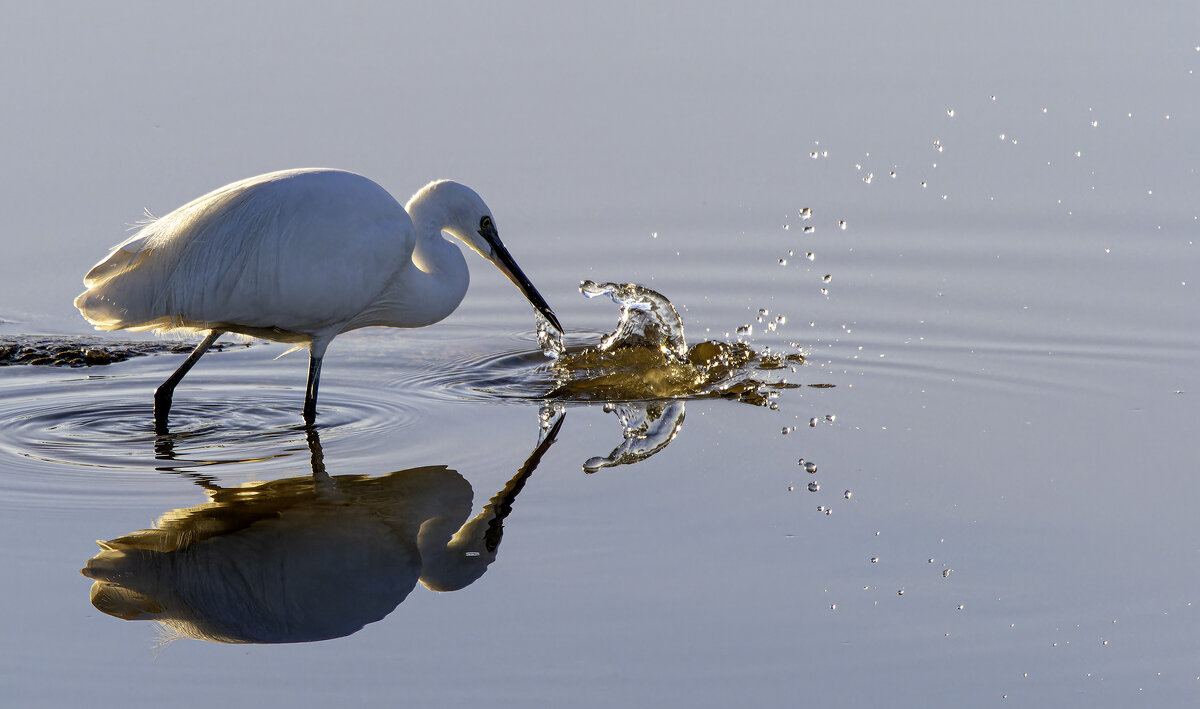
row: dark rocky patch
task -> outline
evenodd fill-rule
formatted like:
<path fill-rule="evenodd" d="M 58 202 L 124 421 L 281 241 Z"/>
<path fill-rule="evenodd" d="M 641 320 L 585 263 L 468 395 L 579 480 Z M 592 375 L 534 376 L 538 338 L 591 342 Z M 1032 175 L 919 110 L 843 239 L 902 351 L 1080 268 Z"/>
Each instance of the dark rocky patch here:
<path fill-rule="evenodd" d="M 136 357 L 162 353 L 190 353 L 195 347 L 194 343 L 176 343 L 172 344 L 129 341 L 105 341 L 101 339 L 39 336 L 0 336 L 0 366 L 28 365 L 35 366 L 81 367 L 106 365 Z M 250 343 L 217 342 L 208 351 L 220 351 L 227 348 L 246 346 Z"/>

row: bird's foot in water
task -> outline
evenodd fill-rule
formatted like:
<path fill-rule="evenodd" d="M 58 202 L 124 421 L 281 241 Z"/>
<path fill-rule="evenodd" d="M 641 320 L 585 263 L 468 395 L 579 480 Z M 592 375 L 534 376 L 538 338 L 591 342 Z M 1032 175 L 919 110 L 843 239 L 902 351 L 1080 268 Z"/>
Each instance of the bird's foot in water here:
<path fill-rule="evenodd" d="M 169 433 L 168 424 L 168 417 L 173 398 L 170 392 L 164 392 L 160 390 L 155 392 L 154 401 L 154 411 L 155 431 L 156 435 L 165 435 Z"/>

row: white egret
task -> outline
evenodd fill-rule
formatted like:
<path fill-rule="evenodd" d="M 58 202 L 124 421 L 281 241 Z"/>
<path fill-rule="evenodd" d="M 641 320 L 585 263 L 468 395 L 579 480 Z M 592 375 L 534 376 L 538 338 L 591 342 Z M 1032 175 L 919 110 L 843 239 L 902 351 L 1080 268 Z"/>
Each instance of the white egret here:
<path fill-rule="evenodd" d="M 330 341 L 340 333 L 367 326 L 415 328 L 438 322 L 453 312 L 465 296 L 470 277 L 463 253 L 441 235 L 448 232 L 491 262 L 519 288 L 536 310 L 561 331 L 557 318 L 502 244 L 489 208 L 473 190 L 454 181 L 432 181 L 402 206 L 377 183 L 354 173 L 329 169 L 301 169 L 269 173 L 223 186 L 149 223 L 118 246 L 84 276 L 85 291 L 73 303 L 97 329 L 205 332 L 205 337 L 185 361 L 154 393 L 155 428 L 164 433 L 175 387 L 215 340 L 226 331 L 309 347 L 310 359 L 303 417 L 309 425 L 315 420 L 317 392 L 322 361 Z"/>

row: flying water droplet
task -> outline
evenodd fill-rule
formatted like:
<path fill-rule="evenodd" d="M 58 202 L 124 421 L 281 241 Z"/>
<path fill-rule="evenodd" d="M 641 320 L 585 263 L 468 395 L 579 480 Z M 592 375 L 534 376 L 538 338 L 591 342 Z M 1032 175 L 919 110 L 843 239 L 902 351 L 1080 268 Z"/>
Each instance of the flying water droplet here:
<path fill-rule="evenodd" d="M 815 232 L 815 226 L 809 225 L 803 226 L 803 233 L 810 234 Z"/>
<path fill-rule="evenodd" d="M 844 498 L 847 499 L 851 499 L 852 497 L 852 491 L 850 490 L 845 490 L 843 494 Z"/>
<path fill-rule="evenodd" d="M 838 224 L 839 228 L 839 229 L 844 230 L 847 228 L 847 224 L 845 220 L 839 220 Z"/>
<path fill-rule="evenodd" d="M 819 491 L 820 487 L 819 483 L 815 481 L 808 483 L 808 490 L 811 492 L 815 492 Z"/>
<path fill-rule="evenodd" d="M 812 216 L 812 210 L 808 207 L 804 207 L 799 212 L 799 217 L 803 220 L 809 220 Z"/>
<path fill-rule="evenodd" d="M 812 462 L 807 462 L 804 466 L 806 472 L 810 474 L 815 474 L 818 470 L 818 465 Z"/>

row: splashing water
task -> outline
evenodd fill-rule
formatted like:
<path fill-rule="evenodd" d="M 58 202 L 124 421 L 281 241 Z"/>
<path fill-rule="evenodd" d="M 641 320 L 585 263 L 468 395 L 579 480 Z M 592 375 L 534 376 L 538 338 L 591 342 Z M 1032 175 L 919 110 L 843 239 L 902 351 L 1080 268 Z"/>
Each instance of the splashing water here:
<path fill-rule="evenodd" d="M 590 299 L 605 294 L 622 309 L 616 330 L 604 338 L 600 345 L 600 350 L 609 350 L 616 346 L 658 348 L 666 355 L 682 360 L 687 359 L 687 349 L 682 321 L 676 310 L 667 298 L 654 291 L 635 284 L 596 283 L 590 280 L 581 282 L 580 291 Z"/>
<path fill-rule="evenodd" d="M 785 381 L 763 381 L 752 376 L 752 372 L 780 369 L 784 360 L 792 364 L 803 364 L 803 354 L 761 355 L 744 342 L 708 341 L 689 347 L 685 339 L 682 320 L 672 303 L 660 293 L 636 284 L 597 283 L 585 280 L 580 286 L 581 293 L 590 298 L 606 295 L 621 308 L 617 327 L 594 347 L 562 352 L 553 365 L 557 385 L 547 396 L 554 398 L 580 400 L 629 401 L 682 398 L 732 398 L 762 406 L 772 406 L 774 390 L 799 387 Z"/>
<path fill-rule="evenodd" d="M 536 325 L 536 337 L 540 348 L 545 356 L 551 359 L 557 359 L 565 353 L 564 334 L 539 312 L 535 311 Z"/>

